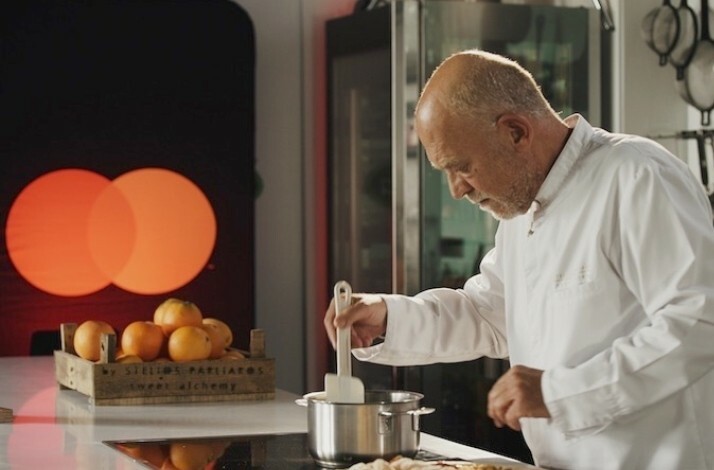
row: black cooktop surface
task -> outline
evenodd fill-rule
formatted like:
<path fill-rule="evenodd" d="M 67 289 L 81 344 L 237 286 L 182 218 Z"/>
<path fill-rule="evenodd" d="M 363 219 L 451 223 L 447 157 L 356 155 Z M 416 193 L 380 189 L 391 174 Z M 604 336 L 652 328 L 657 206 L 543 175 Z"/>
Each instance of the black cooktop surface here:
<path fill-rule="evenodd" d="M 104 443 L 150 469 L 231 470 L 250 469 L 277 470 L 305 470 L 322 469 L 314 461 L 308 452 L 307 433 L 294 433 L 292 434 L 278 434 L 200 438 L 178 438 L 136 441 L 105 441 Z M 421 451 L 416 458 L 425 459 L 436 459 L 445 457 Z"/>

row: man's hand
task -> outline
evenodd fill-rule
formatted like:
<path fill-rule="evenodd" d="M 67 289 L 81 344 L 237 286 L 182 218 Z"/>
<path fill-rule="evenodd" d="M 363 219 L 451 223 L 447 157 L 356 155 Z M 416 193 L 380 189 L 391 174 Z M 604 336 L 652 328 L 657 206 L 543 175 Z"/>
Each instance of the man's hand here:
<path fill-rule="evenodd" d="M 548 418 L 550 415 L 543 401 L 541 386 L 541 377 L 544 371 L 517 365 L 509 369 L 494 385 L 488 395 L 488 415 L 494 420 L 494 424 L 498 427 L 507 426 L 517 431 L 521 429 L 519 419 L 523 417 L 534 418 L 539 417 Z"/>
<path fill-rule="evenodd" d="M 387 308 L 385 303 L 379 295 L 373 294 L 353 294 L 352 299 L 352 305 L 341 312 L 339 317 L 335 318 L 335 300 L 332 300 L 324 318 L 324 326 L 334 349 L 336 345 L 336 328 L 351 327 L 351 344 L 353 348 L 370 346 L 376 338 L 385 333 L 386 327 Z"/>

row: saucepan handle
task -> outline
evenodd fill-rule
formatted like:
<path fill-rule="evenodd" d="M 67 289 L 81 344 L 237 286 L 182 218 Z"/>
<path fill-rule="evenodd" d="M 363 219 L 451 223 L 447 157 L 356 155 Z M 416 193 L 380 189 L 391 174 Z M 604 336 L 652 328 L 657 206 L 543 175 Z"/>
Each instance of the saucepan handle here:
<path fill-rule="evenodd" d="M 391 431 L 391 418 L 403 415 L 410 415 L 412 418 L 412 430 L 416 431 L 420 431 L 420 416 L 430 414 L 435 412 L 435 408 L 427 407 L 423 407 L 413 410 L 409 410 L 401 412 L 381 411 L 377 414 L 380 416 L 380 435 L 390 431 Z"/>
<path fill-rule="evenodd" d="M 378 413 L 381 416 L 390 417 L 402 415 L 408 415 L 417 416 L 429 414 L 435 412 L 435 408 L 426 407 L 422 407 L 414 410 L 409 410 L 400 412 L 382 411 Z"/>
<path fill-rule="evenodd" d="M 416 410 L 411 410 L 406 413 L 409 414 L 413 416 L 417 416 L 430 414 L 435 412 L 435 408 L 427 407 L 422 407 Z"/>

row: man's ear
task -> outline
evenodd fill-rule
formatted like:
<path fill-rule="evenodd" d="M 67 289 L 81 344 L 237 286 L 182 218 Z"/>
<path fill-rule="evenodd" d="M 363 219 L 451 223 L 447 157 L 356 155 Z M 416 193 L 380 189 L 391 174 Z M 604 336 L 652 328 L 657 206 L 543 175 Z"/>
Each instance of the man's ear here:
<path fill-rule="evenodd" d="M 533 130 L 530 121 L 519 114 L 508 113 L 502 115 L 497 119 L 496 124 L 500 131 L 506 133 L 512 144 L 517 148 L 522 148 L 530 146 L 533 134 Z"/>

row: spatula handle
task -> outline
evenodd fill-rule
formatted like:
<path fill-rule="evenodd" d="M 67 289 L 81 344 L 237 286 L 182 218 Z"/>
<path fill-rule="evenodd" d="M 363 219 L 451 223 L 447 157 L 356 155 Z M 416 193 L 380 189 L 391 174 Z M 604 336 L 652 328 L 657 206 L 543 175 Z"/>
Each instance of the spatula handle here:
<path fill-rule="evenodd" d="M 351 376 L 351 336 L 350 328 L 338 328 L 336 332 L 337 354 L 337 376 Z M 345 281 L 338 281 L 334 287 L 334 295 L 336 310 L 336 316 L 341 315 L 347 307 L 351 306 L 351 298 L 352 292 L 350 284 Z"/>

